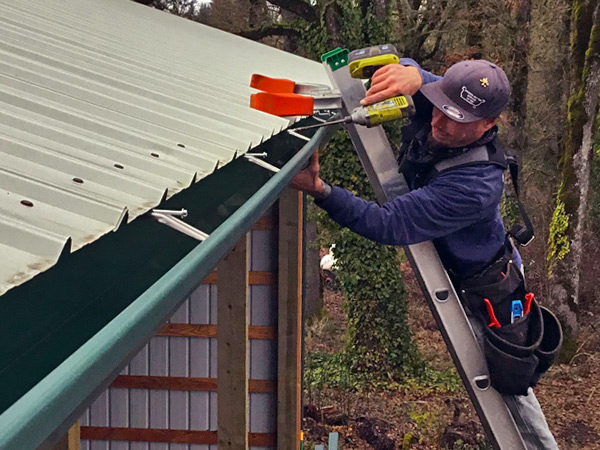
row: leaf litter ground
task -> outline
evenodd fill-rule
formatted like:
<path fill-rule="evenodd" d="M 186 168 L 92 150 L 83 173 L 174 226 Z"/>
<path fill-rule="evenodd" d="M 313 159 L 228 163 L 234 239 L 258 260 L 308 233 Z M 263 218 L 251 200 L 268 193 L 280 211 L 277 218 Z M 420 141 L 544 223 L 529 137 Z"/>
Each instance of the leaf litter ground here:
<path fill-rule="evenodd" d="M 447 381 L 438 385 L 411 380 L 401 384 L 359 392 L 324 387 L 305 396 L 305 416 L 303 426 L 305 433 L 305 449 L 312 449 L 314 444 L 327 443 L 328 432 L 339 432 L 343 450 L 440 449 L 478 449 L 487 448 L 480 423 L 454 369 L 444 343 L 409 266 L 405 264 L 402 269 L 407 286 L 410 315 L 410 327 L 424 359 L 439 373 L 448 375 L 440 378 Z M 586 311 L 583 318 L 577 354 L 567 363 L 553 366 L 542 379 L 535 391 L 561 449 L 600 449 L 600 332 L 597 319 L 600 315 L 600 304 L 597 311 Z M 327 287 L 324 292 L 324 315 L 308 327 L 306 344 L 307 352 L 315 351 L 332 353 L 341 350 L 346 326 L 342 293 Z"/>

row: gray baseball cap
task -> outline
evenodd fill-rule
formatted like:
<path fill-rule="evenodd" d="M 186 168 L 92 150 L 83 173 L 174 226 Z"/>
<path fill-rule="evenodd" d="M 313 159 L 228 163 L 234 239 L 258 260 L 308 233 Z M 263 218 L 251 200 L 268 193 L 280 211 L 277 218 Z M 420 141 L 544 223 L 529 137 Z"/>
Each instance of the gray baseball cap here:
<path fill-rule="evenodd" d="M 420 89 L 424 96 L 445 114 L 453 120 L 464 123 L 473 122 L 481 119 L 498 117 L 508 103 L 511 91 L 508 79 L 504 71 L 498 66 L 486 60 L 470 60 L 456 63 L 447 70 L 442 80 L 423 85 Z"/>

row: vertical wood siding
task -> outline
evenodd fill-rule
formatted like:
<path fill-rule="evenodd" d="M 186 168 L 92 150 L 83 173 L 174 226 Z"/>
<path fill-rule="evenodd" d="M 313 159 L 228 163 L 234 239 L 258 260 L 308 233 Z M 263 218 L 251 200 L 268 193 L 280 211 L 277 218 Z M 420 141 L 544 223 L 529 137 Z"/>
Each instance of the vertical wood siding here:
<path fill-rule="evenodd" d="M 106 427 L 143 429 L 217 431 L 217 391 L 109 387 L 81 417 L 81 427 Z M 137 354 L 120 375 L 135 376 L 176 377 L 202 379 L 215 379 L 217 375 L 217 337 L 189 337 L 157 335 Z M 216 325 L 217 315 L 217 284 L 201 284 L 167 322 L 174 324 Z M 277 227 L 259 227 L 250 232 L 250 272 L 275 273 L 277 268 Z M 250 326 L 277 327 L 277 285 L 252 284 L 250 288 Z M 250 380 L 277 380 L 277 343 L 272 337 L 268 339 L 251 339 L 249 347 L 250 366 L 249 371 Z M 276 433 L 276 389 L 265 388 L 270 392 L 249 392 L 250 414 L 249 433 Z M 217 445 L 177 443 L 81 439 L 81 450 L 217 450 Z M 275 450 L 275 446 L 251 446 L 251 450 Z M 274 223 L 272 216 L 265 223 Z"/>

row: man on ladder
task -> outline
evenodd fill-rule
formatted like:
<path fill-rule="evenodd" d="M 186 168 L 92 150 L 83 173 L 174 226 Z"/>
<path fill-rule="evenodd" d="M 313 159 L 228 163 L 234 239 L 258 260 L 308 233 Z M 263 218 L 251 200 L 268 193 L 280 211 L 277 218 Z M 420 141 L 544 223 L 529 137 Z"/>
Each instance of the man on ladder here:
<path fill-rule="evenodd" d="M 424 71 L 414 60 L 402 58 L 399 64 L 386 65 L 375 72 L 371 86 L 361 104 L 367 105 L 399 95 L 413 95 L 417 113 L 403 131 L 400 168 L 412 190 L 408 193 L 397 197 L 382 206 L 359 198 L 343 188 L 329 185 L 319 178 L 318 153 L 313 155 L 309 166 L 294 178 L 292 186 L 313 196 L 317 205 L 327 211 L 333 220 L 361 235 L 382 244 L 409 245 L 432 240 L 457 290 L 464 294 L 469 286 L 481 287 L 478 278 L 489 277 L 490 271 L 507 264 L 520 267 L 521 257 L 507 237 L 498 210 L 504 185 L 503 172 L 506 167 L 506 158 L 497 138 L 497 119 L 508 103 L 510 86 L 504 71 L 488 61 L 463 61 L 451 67 L 443 78 Z M 493 358 L 485 351 L 493 386 L 502 393 L 528 449 L 558 449 L 532 388 L 547 365 L 532 360 L 515 362 L 521 386 L 512 386 L 511 381 L 502 374 L 494 376 Z M 526 294 L 524 300 L 510 306 L 482 297 L 479 304 L 464 305 L 479 342 L 493 353 L 498 348 L 489 344 L 501 330 L 519 328 L 529 315 L 533 294 Z M 499 271 L 493 275 L 508 279 L 510 274 Z M 534 304 L 535 317 L 542 317 L 538 305 Z M 530 340 L 533 332 L 524 331 Z M 499 361 L 499 368 L 507 365 Z"/>

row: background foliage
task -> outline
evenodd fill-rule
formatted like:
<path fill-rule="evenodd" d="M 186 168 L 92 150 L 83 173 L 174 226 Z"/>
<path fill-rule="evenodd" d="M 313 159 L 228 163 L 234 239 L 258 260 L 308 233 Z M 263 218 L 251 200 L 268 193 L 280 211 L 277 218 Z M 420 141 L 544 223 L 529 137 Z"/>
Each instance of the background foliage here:
<path fill-rule="evenodd" d="M 360 379 L 369 382 L 385 379 L 399 379 L 408 373 L 412 375 L 422 372 L 423 367 L 406 322 L 407 313 L 405 293 L 399 269 L 398 250 L 394 247 L 379 245 L 338 226 L 322 210 L 315 210 L 314 214 L 320 226 L 320 243 L 324 248 L 335 244 L 334 254 L 337 259 L 337 272 L 339 280 L 347 296 L 345 306 L 348 319 L 348 334 L 343 362 L 347 365 L 351 373 Z M 346 133 L 338 133 L 321 155 L 322 177 L 334 184 L 343 186 L 362 197 L 373 201 L 374 195 L 366 179 L 362 174 L 362 169 Z"/>
<path fill-rule="evenodd" d="M 493 2 L 477 0 L 217 0 L 202 4 L 193 0 L 139 0 L 146 4 L 314 59 L 324 52 L 338 46 L 353 49 L 386 42 L 392 42 L 403 55 L 414 58 L 425 68 L 441 74 L 454 62 L 467 58 L 484 58 L 496 62 L 506 70 L 513 88 L 511 102 L 501 121 L 501 132 L 506 145 L 521 158 L 524 196 L 539 238 L 523 252 L 530 284 L 544 303 L 553 303 L 575 340 L 583 312 L 599 302 L 593 274 L 581 270 L 582 262 L 598 258 L 599 204 L 600 180 L 597 153 L 592 151 L 592 143 L 598 144 L 598 80 L 600 76 L 600 7 L 597 0 L 508 0 Z M 344 364 L 355 375 L 376 372 L 377 376 L 397 378 L 423 369 L 406 325 L 405 291 L 397 267 L 396 249 L 377 246 L 339 228 L 317 213 L 321 231 L 321 246 L 336 245 L 340 279 L 347 295 L 346 305 L 349 327 L 346 351 L 335 363 Z M 373 198 L 361 169 L 346 139 L 338 134 L 322 157 L 324 179 L 341 185 L 366 198 Z M 511 215 L 511 202 L 505 202 L 502 209 Z M 397 138 L 396 126 L 391 133 Z"/>

